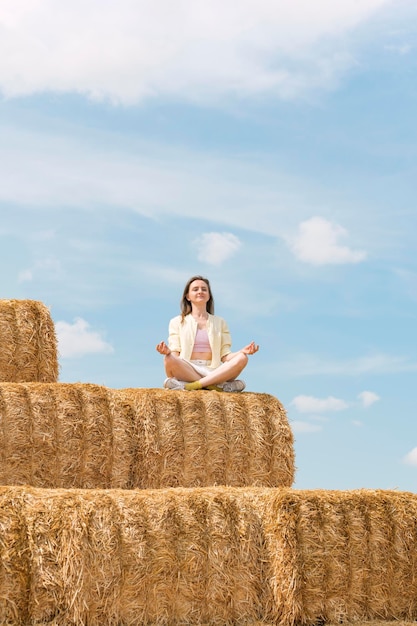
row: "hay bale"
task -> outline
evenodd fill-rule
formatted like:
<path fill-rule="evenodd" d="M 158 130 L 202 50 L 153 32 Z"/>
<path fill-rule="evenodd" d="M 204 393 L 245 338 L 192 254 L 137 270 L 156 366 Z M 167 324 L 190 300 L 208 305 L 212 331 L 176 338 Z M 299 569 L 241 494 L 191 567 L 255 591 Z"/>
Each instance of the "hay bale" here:
<path fill-rule="evenodd" d="M 174 392 L 156 389 L 136 389 L 114 390 L 91 384 L 0 383 L 0 485 L 28 485 L 51 488 L 140 488 L 189 487 L 219 485 L 242 486 L 290 486 L 294 478 L 294 456 L 292 435 L 284 409 L 277 399 L 267 394 L 220 394 L 216 392 Z"/>
<path fill-rule="evenodd" d="M 412 620 L 417 618 L 417 498 L 415 494 L 392 491 L 361 490 L 348 492 L 338 491 L 298 491 L 283 490 L 271 505 L 275 511 L 270 515 L 274 521 L 271 530 L 279 545 L 274 557 L 275 587 L 275 605 L 281 608 L 278 623 L 290 626 L 332 622 L 353 622 L 375 620 Z"/>
<path fill-rule="evenodd" d="M 29 608 L 29 594 L 31 571 L 31 559 L 28 547 L 28 535 L 25 521 L 26 515 L 24 511 L 26 496 L 25 492 L 18 489 L 0 489 L 0 624 L 28 624 Z"/>
<path fill-rule="evenodd" d="M 58 378 L 58 368 L 57 343 L 54 326 L 48 308 L 40 302 L 29 300 L 0 300 L 0 382 L 56 382 Z"/>
<path fill-rule="evenodd" d="M 385 491 L 325 492 L 298 492 L 287 489 L 215 487 L 210 488 L 143 490 L 48 490 L 25 487 L 0 487 L 0 624 L 100 625 L 105 624 L 163 626 L 184 624 L 193 625 L 273 624 L 283 626 L 399 620 L 414 621 L 417 617 L 417 494 Z"/>
<path fill-rule="evenodd" d="M 105 624 L 153 625 L 194 624 L 252 624 L 273 617 L 272 593 L 265 539 L 263 513 L 269 490 L 256 489 L 248 490 L 228 488 L 155 490 L 151 491 L 103 490 L 42 490 L 20 487 L 1 487 L 0 492 L 0 509 L 11 538 L 0 542 L 0 571 L 12 572 L 13 577 L 0 576 L 0 624 L 40 624 L 101 626 Z"/>

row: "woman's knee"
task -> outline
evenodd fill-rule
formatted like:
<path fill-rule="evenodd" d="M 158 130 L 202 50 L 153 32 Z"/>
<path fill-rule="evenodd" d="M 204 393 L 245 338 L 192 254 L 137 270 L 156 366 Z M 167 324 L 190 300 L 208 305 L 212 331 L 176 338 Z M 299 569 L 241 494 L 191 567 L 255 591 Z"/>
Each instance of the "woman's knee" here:
<path fill-rule="evenodd" d="M 248 361 L 248 357 L 245 353 L 241 352 L 240 352 L 236 355 L 238 360 L 238 361 L 242 368 L 242 369 L 247 365 Z"/>

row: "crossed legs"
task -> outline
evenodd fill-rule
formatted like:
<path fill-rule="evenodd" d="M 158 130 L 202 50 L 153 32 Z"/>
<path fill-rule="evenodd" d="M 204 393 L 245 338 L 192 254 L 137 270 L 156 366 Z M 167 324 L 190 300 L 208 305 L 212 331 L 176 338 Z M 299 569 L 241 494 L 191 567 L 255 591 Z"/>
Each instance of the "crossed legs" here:
<path fill-rule="evenodd" d="M 236 379 L 248 363 L 248 356 L 241 352 L 235 352 L 228 360 L 224 362 L 217 368 L 207 375 L 202 376 L 193 368 L 191 364 L 176 356 L 171 354 L 164 357 L 164 362 L 166 373 L 168 377 L 173 377 L 188 383 L 192 383 L 198 381 L 203 388 L 208 386 L 221 384 Z"/>

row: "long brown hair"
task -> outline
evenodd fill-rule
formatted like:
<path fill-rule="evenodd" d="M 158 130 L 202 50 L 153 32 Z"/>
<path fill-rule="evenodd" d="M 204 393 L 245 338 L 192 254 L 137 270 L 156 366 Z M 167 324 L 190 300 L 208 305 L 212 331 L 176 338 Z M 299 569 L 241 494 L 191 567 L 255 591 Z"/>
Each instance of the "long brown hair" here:
<path fill-rule="evenodd" d="M 206 304 L 206 311 L 211 314 L 214 314 L 214 301 L 209 281 L 207 278 L 197 275 L 189 279 L 186 284 L 183 293 L 180 305 L 182 320 L 183 321 L 186 315 L 188 315 L 192 310 L 191 303 L 187 300 L 187 295 L 189 291 L 191 283 L 197 280 L 201 280 L 205 282 L 208 288 L 209 294 L 209 299 Z"/>

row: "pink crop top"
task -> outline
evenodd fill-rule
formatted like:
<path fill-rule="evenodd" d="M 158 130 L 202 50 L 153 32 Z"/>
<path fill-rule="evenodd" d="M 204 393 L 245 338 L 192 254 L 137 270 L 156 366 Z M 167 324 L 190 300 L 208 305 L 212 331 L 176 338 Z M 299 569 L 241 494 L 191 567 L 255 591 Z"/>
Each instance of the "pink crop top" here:
<path fill-rule="evenodd" d="M 193 352 L 202 353 L 206 353 L 211 352 L 211 348 L 208 337 L 207 331 L 203 330 L 197 329 L 194 346 L 193 348 Z"/>

